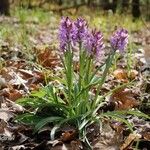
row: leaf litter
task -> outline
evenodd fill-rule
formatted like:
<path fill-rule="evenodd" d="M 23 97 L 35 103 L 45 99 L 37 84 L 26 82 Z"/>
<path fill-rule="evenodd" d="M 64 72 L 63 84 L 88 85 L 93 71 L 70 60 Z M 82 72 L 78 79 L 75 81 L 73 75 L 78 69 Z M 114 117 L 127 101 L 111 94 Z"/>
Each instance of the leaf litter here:
<path fill-rule="evenodd" d="M 24 59 L 26 57 L 19 48 L 11 48 L 10 44 L 4 42 L 1 46 L 1 57 L 5 62 L 5 66 L 0 71 L 0 105 L 0 135 L 7 137 L 14 137 L 10 141 L 6 140 L 2 141 L 0 144 L 3 149 L 21 150 L 26 149 L 38 150 L 44 149 L 61 150 L 75 150 L 86 149 L 81 141 L 78 140 L 78 131 L 72 127 L 62 128 L 57 132 L 56 139 L 52 141 L 49 134 L 52 129 L 50 125 L 37 134 L 33 135 L 33 127 L 15 122 L 13 118 L 18 114 L 30 111 L 15 103 L 16 100 L 27 95 L 32 91 L 39 89 L 46 84 L 45 77 L 45 70 L 50 68 L 52 78 L 54 75 L 54 69 L 61 66 L 58 55 L 55 51 L 57 47 L 53 46 L 49 47 L 41 46 L 43 47 L 32 47 L 35 53 L 34 56 L 36 61 L 34 65 Z M 126 110 L 139 108 L 143 112 L 149 114 L 150 106 L 148 105 L 150 96 L 149 83 L 147 79 L 143 79 L 145 75 L 141 72 L 141 68 L 149 65 L 149 47 L 147 46 L 149 42 L 149 38 L 145 38 L 145 30 L 133 33 L 133 42 L 137 45 L 142 45 L 144 50 L 144 56 L 140 50 L 138 50 L 134 57 L 137 61 L 129 74 L 124 68 L 117 68 L 107 80 L 104 87 L 102 89 L 101 93 L 105 93 L 116 86 L 119 82 L 121 84 L 129 82 L 130 80 L 141 81 L 139 86 L 136 87 L 132 86 L 129 88 L 121 88 L 113 92 L 107 100 L 101 111 Z M 93 149 L 96 150 L 100 149 L 109 150 L 118 150 L 135 149 L 137 142 L 141 149 L 148 149 L 150 140 L 150 128 L 149 119 L 145 120 L 137 117 L 132 117 L 129 115 L 127 119 L 134 125 L 136 133 L 130 133 L 128 128 L 122 123 L 116 121 L 110 122 L 106 119 L 105 126 L 101 128 L 95 125 L 89 127 L 87 133 L 93 144 Z M 45 28 L 41 29 L 37 29 L 40 35 L 35 38 L 31 37 L 30 38 L 34 45 L 41 43 L 41 45 L 47 44 L 51 44 L 52 40 L 56 42 L 56 36 L 54 39 L 50 39 L 48 33 Z M 18 22 L 14 17 L 13 24 Z M 0 18 L 5 21 L 10 18 Z M 46 79 L 46 80 L 50 80 L 50 76 Z M 125 66 L 122 62 L 121 66 Z"/>

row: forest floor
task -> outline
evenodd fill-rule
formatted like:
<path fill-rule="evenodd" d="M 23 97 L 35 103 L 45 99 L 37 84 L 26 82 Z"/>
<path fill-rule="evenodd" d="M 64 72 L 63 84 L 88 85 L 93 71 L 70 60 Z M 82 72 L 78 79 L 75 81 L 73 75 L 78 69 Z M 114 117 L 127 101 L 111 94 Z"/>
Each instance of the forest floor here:
<path fill-rule="evenodd" d="M 15 119 L 18 115 L 31 111 L 31 109 L 22 106 L 16 102 L 19 99 L 27 96 L 34 91 L 38 91 L 34 93 L 39 94 L 40 89 L 52 82 L 54 76 L 60 76 L 61 64 L 58 54 L 59 53 L 58 30 L 61 16 L 52 12 L 45 12 L 40 9 L 34 10 L 17 9 L 16 11 L 13 11 L 11 17 L 0 16 L 0 149 L 24 150 L 49 150 L 47 149 L 56 150 L 74 150 L 87 149 L 84 145 L 84 143 L 79 140 L 74 127 L 69 126 L 61 128 L 57 134 L 56 139 L 52 141 L 50 138 L 51 125 L 42 129 L 37 133 L 34 134 L 33 126 L 20 122 Z M 104 33 L 105 42 L 112 33 L 116 27 L 124 27 L 129 31 L 130 39 L 127 55 L 116 58 L 116 63 L 113 64 L 107 79 L 103 87 L 100 92 L 100 94 L 104 94 L 115 88 L 119 84 L 128 84 L 125 88 L 114 92 L 111 96 L 106 98 L 107 104 L 103 109 L 110 110 L 113 106 L 113 110 L 125 110 L 134 109 L 139 110 L 149 117 L 150 113 L 150 81 L 149 74 L 150 72 L 148 68 L 150 64 L 150 23 L 140 19 L 133 22 L 130 15 L 126 16 L 122 15 L 105 14 L 95 11 L 89 15 L 84 14 L 79 11 L 76 15 L 73 9 L 68 12 L 64 12 L 64 16 L 69 15 L 72 19 L 80 16 L 84 17 L 89 22 L 89 26 L 99 29 Z M 150 147 L 150 119 L 129 115 L 125 117 L 133 126 L 135 132 L 130 132 L 127 126 L 123 123 L 105 119 L 104 129 L 98 136 L 97 133 L 99 131 L 96 126 L 90 127 L 93 132 L 88 131 L 90 139 L 94 149 L 109 150 L 131 150 L 139 149 L 148 150 Z M 47 113 L 45 109 L 38 113 Z M 111 103 L 107 103 L 111 98 Z"/>

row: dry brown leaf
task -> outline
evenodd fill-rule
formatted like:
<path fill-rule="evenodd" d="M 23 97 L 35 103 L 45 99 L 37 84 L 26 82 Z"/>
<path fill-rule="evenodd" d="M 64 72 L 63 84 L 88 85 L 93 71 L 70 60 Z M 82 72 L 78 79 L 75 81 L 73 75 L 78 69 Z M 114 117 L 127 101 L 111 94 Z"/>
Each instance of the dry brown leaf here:
<path fill-rule="evenodd" d="M 0 89 L 7 87 L 7 84 L 5 78 L 2 78 L 0 74 Z"/>
<path fill-rule="evenodd" d="M 33 77 L 34 75 L 31 71 L 22 69 L 17 70 L 23 75 L 24 79 L 27 79 Z"/>
<path fill-rule="evenodd" d="M 124 126 L 119 122 L 115 122 L 117 123 L 111 123 L 110 125 L 117 133 L 121 134 L 123 132 L 124 128 Z"/>
<path fill-rule="evenodd" d="M 122 69 L 118 69 L 114 71 L 113 74 L 115 78 L 119 80 L 124 82 L 128 82 L 128 78 L 131 79 L 135 79 L 137 77 L 138 73 L 138 71 L 133 69 L 132 71 L 131 69 L 129 76 L 126 70 Z"/>
<path fill-rule="evenodd" d="M 71 130 L 73 131 L 66 131 L 63 133 L 62 134 L 61 139 L 63 142 L 70 141 L 74 139 L 75 139 L 76 135 L 77 134 L 75 130 Z"/>
<path fill-rule="evenodd" d="M 132 143 L 142 137 L 141 136 L 140 134 L 131 133 L 124 142 L 120 148 L 120 150 L 124 150 L 128 149 L 128 148 Z"/>
<path fill-rule="evenodd" d="M 8 67 L 12 67 L 18 69 L 24 68 L 28 65 L 27 64 L 25 60 L 7 60 L 6 63 L 7 68 Z"/>
<path fill-rule="evenodd" d="M 6 99 L 6 102 L 8 102 L 10 107 L 11 107 L 12 110 L 16 112 L 21 113 L 25 111 L 25 108 L 22 106 L 8 99 Z"/>
<path fill-rule="evenodd" d="M 128 80 L 127 72 L 125 70 L 121 69 L 118 69 L 114 71 L 113 74 L 115 78 L 121 81 L 125 82 L 129 81 Z"/>
<path fill-rule="evenodd" d="M 71 144 L 72 150 L 78 150 L 83 149 L 83 147 L 81 141 L 77 140 L 75 141 L 71 141 Z"/>
<path fill-rule="evenodd" d="M 37 55 L 38 61 L 43 67 L 54 67 L 58 65 L 58 59 L 55 54 L 53 54 L 51 49 L 47 48 L 45 48 L 44 51 L 41 52 Z"/>
<path fill-rule="evenodd" d="M 2 119 L 0 119 L 0 134 L 4 132 L 4 129 L 7 127 L 7 123 Z"/>
<path fill-rule="evenodd" d="M 141 135 L 145 138 L 143 139 L 150 141 L 150 131 L 149 132 L 145 132 Z"/>
<path fill-rule="evenodd" d="M 112 101 L 116 103 L 116 107 L 114 108 L 117 110 L 124 110 L 129 109 L 135 107 L 139 105 L 139 102 L 134 98 L 134 94 L 129 90 L 125 89 L 120 89 L 116 91 L 111 95 L 110 100 L 111 101 Z"/>
<path fill-rule="evenodd" d="M 6 122 L 10 120 L 10 118 L 12 118 L 14 116 L 10 111 L 2 109 L 0 109 L 0 119 L 4 120 Z"/>
<path fill-rule="evenodd" d="M 35 83 L 39 82 L 37 83 L 42 82 L 43 82 L 43 81 L 45 78 L 43 73 L 38 71 L 33 71 L 34 77 L 34 79 L 35 77 L 37 82 Z"/>
<path fill-rule="evenodd" d="M 93 140 L 95 140 L 93 146 L 93 150 L 119 150 L 119 147 L 122 141 L 122 134 L 119 133 L 119 135 L 115 130 L 111 129 L 113 128 L 109 125 L 110 124 L 105 122 L 104 127 L 103 125 L 101 133 L 99 137 L 94 139 L 93 137 Z"/>
<path fill-rule="evenodd" d="M 30 84 L 29 89 L 31 91 L 36 91 L 40 89 L 40 85 L 38 84 Z"/>
<path fill-rule="evenodd" d="M 12 79 L 12 75 L 9 73 L 12 72 L 12 69 L 8 68 L 2 68 L 0 73 L 3 79 L 4 77 L 5 81 L 8 81 Z"/>
<path fill-rule="evenodd" d="M 15 89 L 7 89 L 4 94 L 4 96 L 5 96 L 10 100 L 15 101 L 20 98 L 22 97 L 22 95 L 20 91 Z"/>
<path fill-rule="evenodd" d="M 42 72 L 38 71 L 32 71 L 21 69 L 19 69 L 19 73 L 20 72 L 23 79 L 28 81 L 27 85 L 28 84 L 29 87 L 30 85 L 31 84 L 35 84 L 36 82 L 36 84 L 44 81 L 44 76 Z"/>
<path fill-rule="evenodd" d="M 135 79 L 137 76 L 138 75 L 138 71 L 136 70 L 131 70 L 130 73 L 129 78 L 131 79 Z"/>

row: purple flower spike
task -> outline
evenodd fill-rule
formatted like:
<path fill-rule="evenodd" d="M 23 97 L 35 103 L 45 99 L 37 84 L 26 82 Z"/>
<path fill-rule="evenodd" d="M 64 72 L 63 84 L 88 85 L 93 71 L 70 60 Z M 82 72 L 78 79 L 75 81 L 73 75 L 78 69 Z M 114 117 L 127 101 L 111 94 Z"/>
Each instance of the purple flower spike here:
<path fill-rule="evenodd" d="M 111 46 L 112 46 L 114 50 L 120 50 L 118 51 L 123 52 L 128 43 L 128 39 L 129 35 L 128 36 L 128 31 L 124 29 L 118 29 L 112 36 L 110 40 Z"/>
<path fill-rule="evenodd" d="M 74 23 L 75 27 L 74 30 L 74 34 L 73 38 L 75 42 L 80 42 L 84 41 L 84 40 L 86 37 L 88 33 L 88 29 L 87 22 L 82 18 L 78 18 Z"/>
<path fill-rule="evenodd" d="M 101 32 L 96 32 L 96 30 L 95 30 L 90 33 L 88 35 L 85 41 L 85 48 L 87 49 L 90 56 L 98 58 L 99 55 L 101 54 L 104 47 L 104 44 L 102 40 L 103 40 L 103 36 Z"/>
<path fill-rule="evenodd" d="M 72 34 L 73 24 L 71 20 L 70 21 L 69 17 L 64 18 L 64 16 L 61 21 L 60 27 L 59 30 L 59 36 L 60 44 L 60 48 L 63 52 L 66 51 L 67 48 L 66 48 L 68 44 L 71 44 L 72 40 Z"/>

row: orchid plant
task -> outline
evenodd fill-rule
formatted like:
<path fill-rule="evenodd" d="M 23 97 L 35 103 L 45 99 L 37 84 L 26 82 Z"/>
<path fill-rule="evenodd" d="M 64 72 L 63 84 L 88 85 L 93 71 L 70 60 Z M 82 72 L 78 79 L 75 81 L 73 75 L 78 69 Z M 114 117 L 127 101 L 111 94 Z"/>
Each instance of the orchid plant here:
<path fill-rule="evenodd" d="M 79 18 L 75 21 L 73 21 L 68 17 L 63 17 L 60 24 L 59 31 L 59 38 L 60 46 L 59 51 L 61 60 L 63 65 L 62 78 L 57 77 L 57 81 L 59 82 L 59 86 L 55 87 L 55 84 L 51 83 L 48 87 L 47 92 L 43 93 L 39 96 L 39 94 L 33 94 L 34 97 L 39 97 L 39 100 L 33 101 L 29 103 L 30 107 L 32 103 L 34 108 L 39 109 L 43 104 L 51 106 L 51 114 L 55 109 L 55 114 L 41 120 L 37 123 L 35 127 L 36 131 L 42 128 L 46 124 L 51 122 L 55 124 L 54 128 L 51 132 L 51 139 L 54 139 L 54 134 L 61 125 L 69 122 L 79 129 L 79 137 L 88 143 L 86 135 L 86 128 L 92 123 L 96 122 L 100 122 L 102 117 L 119 117 L 114 113 L 107 112 L 99 114 L 98 111 L 102 105 L 105 96 L 99 94 L 100 91 L 105 81 L 117 50 L 121 53 L 123 53 L 128 43 L 128 39 L 129 35 L 127 30 L 122 28 L 114 32 L 110 39 L 111 50 L 108 55 L 105 62 L 101 66 L 96 67 L 96 62 L 100 60 L 103 56 L 105 49 L 103 38 L 103 34 L 99 31 L 95 30 L 90 30 L 87 23 L 83 18 Z M 130 124 L 124 119 L 120 118 L 120 120 L 126 123 L 132 131 Z M 75 59 L 79 60 L 76 66 Z M 25 101 L 20 103 L 28 104 Z M 129 111 L 127 112 L 132 114 L 134 113 Z M 100 71 L 102 74 L 98 75 Z M 120 116 L 122 113 L 120 111 Z M 60 96 L 60 92 L 62 96 Z"/>
<path fill-rule="evenodd" d="M 112 36 L 110 40 L 112 50 L 108 56 L 105 63 L 105 68 L 101 77 L 97 76 L 97 72 L 100 70 L 101 66 L 96 69 L 94 64 L 101 58 L 104 51 L 104 47 L 103 36 L 101 32 L 95 30 L 89 31 L 87 23 L 83 18 L 79 18 L 73 23 L 67 16 L 66 18 L 62 18 L 60 27 L 59 31 L 60 49 L 62 55 L 61 56 L 62 63 L 63 63 L 65 79 L 66 83 L 65 86 L 67 93 L 66 101 L 70 107 L 70 115 L 80 115 L 92 112 L 96 109 L 99 103 L 99 92 L 101 88 L 105 81 L 108 72 L 114 57 L 116 51 L 118 50 L 121 52 L 123 52 L 128 42 L 128 34 L 127 30 L 123 29 L 118 29 Z M 78 63 L 79 68 L 77 72 L 75 72 L 74 60 L 74 56 L 77 52 L 79 56 L 79 65 Z M 94 96 L 91 97 L 91 93 L 94 86 L 97 90 Z"/>

